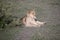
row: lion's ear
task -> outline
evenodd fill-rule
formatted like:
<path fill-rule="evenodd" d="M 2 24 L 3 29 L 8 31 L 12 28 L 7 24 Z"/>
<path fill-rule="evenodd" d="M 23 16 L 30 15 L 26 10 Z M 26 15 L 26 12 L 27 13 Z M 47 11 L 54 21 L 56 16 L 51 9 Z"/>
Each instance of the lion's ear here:
<path fill-rule="evenodd" d="M 35 8 L 31 9 L 34 11 L 35 11 Z"/>
<path fill-rule="evenodd" d="M 27 12 L 29 15 L 31 11 L 27 11 Z"/>
<path fill-rule="evenodd" d="M 30 14 L 30 11 L 28 9 L 27 14 Z"/>
<path fill-rule="evenodd" d="M 29 9 L 27 12 L 27 14 L 31 14 L 29 13 L 33 12 L 35 13 L 35 9 Z"/>

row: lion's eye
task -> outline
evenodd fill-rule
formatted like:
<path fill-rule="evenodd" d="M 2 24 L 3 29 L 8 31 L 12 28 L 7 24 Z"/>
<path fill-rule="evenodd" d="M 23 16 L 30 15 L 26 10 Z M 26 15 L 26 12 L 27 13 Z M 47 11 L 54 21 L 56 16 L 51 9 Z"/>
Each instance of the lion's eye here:
<path fill-rule="evenodd" d="M 35 15 L 35 13 L 32 14 Z"/>

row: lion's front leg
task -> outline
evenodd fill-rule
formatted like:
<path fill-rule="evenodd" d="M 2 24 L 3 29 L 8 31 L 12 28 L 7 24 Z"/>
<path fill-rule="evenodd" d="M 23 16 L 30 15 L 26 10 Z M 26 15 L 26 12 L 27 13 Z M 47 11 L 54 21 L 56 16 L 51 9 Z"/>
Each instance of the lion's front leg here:
<path fill-rule="evenodd" d="M 44 25 L 46 23 L 44 22 L 37 21 L 35 22 L 39 25 Z"/>

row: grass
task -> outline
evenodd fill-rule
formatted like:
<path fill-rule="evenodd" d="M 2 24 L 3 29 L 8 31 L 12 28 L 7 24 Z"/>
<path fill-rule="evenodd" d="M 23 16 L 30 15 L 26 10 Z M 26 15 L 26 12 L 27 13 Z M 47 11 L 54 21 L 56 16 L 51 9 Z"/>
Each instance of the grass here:
<path fill-rule="evenodd" d="M 46 28 L 43 28 L 43 29 L 41 28 L 41 29 L 38 29 L 38 31 L 33 36 L 31 40 L 60 40 L 59 35 L 60 35 L 59 28 L 60 28 L 60 25 L 58 24 L 57 25 L 47 25 Z M 47 27 L 48 26 L 48 27 Z M 42 30 L 41 29 L 42 29 Z M 43 31 L 42 31 L 43 30 Z"/>
<path fill-rule="evenodd" d="M 60 40 L 60 8 L 59 10 L 60 6 L 60 0 L 17 0 L 19 1 L 15 0 L 3 0 L 4 2 L 3 1 L 4 5 L 10 4 L 9 3 L 11 3 L 10 6 L 12 7 L 8 10 L 8 14 L 9 13 L 13 15 L 18 17 L 19 18 L 20 18 L 25 15 L 26 11 L 29 9 L 35 8 L 37 15 L 37 16 L 40 21 L 44 21 L 47 22 L 47 25 L 43 25 L 45 26 L 39 28 L 39 31 L 34 34 L 32 38 L 32 40 Z M 14 27 L 15 23 L 14 25 L 12 24 L 11 28 L 8 28 L 4 31 L 5 30 L 1 31 L 0 32 L 0 40 L 14 40 L 14 39 L 16 36 L 15 35 L 21 32 L 22 28 L 18 27 Z M 40 33 L 40 34 L 39 35 L 39 33 Z"/>
<path fill-rule="evenodd" d="M 7 30 L 7 28 L 4 30 L 0 30 L 0 40 L 14 40 L 17 34 L 21 32 L 22 28 L 20 27 L 13 27 L 9 28 Z"/>

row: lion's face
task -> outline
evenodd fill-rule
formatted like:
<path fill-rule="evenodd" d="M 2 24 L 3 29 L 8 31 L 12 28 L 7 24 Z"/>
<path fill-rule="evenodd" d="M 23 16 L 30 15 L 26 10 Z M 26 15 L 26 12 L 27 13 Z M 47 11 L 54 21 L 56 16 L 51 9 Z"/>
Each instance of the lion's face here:
<path fill-rule="evenodd" d="M 36 15 L 35 12 L 36 11 L 31 11 L 31 13 L 30 14 L 34 16 Z"/>
<path fill-rule="evenodd" d="M 36 11 L 29 11 L 27 14 L 27 16 L 34 17 L 36 15 L 35 12 Z"/>

